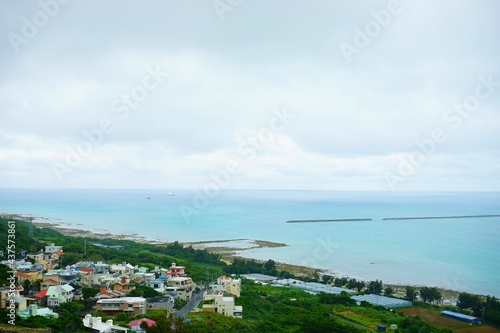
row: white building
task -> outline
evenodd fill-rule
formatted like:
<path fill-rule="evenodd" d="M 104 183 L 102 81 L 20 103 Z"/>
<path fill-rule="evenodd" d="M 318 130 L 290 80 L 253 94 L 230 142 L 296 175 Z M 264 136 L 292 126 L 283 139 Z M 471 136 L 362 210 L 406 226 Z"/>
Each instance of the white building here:
<path fill-rule="evenodd" d="M 235 302 L 234 297 L 225 297 L 221 295 L 217 295 L 213 298 L 215 303 L 211 304 L 204 304 L 201 311 L 208 312 L 213 312 L 221 314 L 227 316 L 237 318 L 242 318 L 242 310 L 243 312 L 242 306 L 235 306 Z"/>
<path fill-rule="evenodd" d="M 128 328 L 123 327 L 113 324 L 113 320 L 107 320 L 106 322 L 102 322 L 102 317 L 93 317 L 88 313 L 83 320 L 83 325 L 87 328 L 93 332 L 108 333 L 115 333 L 128 332 Z"/>
<path fill-rule="evenodd" d="M 72 301 L 75 298 L 73 293 L 74 289 L 69 283 L 64 285 L 60 285 L 52 286 L 48 287 L 46 295 L 47 299 L 47 305 L 50 307 L 58 306 L 63 303 Z"/>
<path fill-rule="evenodd" d="M 55 243 L 51 243 L 49 246 L 45 246 L 45 253 L 54 253 L 60 251 L 62 251 L 62 246 L 56 246 Z"/>
<path fill-rule="evenodd" d="M 217 279 L 217 283 L 213 284 L 210 285 L 211 289 L 218 291 L 226 292 L 227 293 L 235 297 L 240 297 L 241 289 L 241 279 L 232 279 L 231 277 L 221 276 Z"/>
<path fill-rule="evenodd" d="M 167 287 L 165 288 L 167 293 L 169 292 L 173 293 L 176 297 L 180 299 L 187 300 L 191 299 L 195 288 L 195 285 L 190 277 L 175 277 L 175 278 L 171 278 L 167 280 Z"/>

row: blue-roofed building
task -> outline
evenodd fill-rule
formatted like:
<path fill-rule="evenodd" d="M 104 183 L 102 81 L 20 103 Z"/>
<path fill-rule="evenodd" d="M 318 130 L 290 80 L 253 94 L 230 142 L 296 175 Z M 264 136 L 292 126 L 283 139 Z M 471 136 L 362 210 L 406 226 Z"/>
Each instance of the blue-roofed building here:
<path fill-rule="evenodd" d="M 480 318 L 460 313 L 452 311 L 446 310 L 445 310 L 441 312 L 441 315 L 447 317 L 454 319 L 455 319 L 473 324 L 481 324 L 481 322 Z"/>

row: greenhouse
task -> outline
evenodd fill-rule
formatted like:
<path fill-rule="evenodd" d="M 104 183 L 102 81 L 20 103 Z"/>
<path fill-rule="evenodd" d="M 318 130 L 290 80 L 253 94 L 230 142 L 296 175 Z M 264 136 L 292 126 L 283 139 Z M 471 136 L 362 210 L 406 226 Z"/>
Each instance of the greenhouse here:
<path fill-rule="evenodd" d="M 412 306 L 412 302 L 395 298 L 394 298 L 372 294 L 367 295 L 363 295 L 355 296 L 350 297 L 358 302 L 365 301 L 373 305 L 378 306 L 382 306 L 388 309 L 406 307 Z"/>

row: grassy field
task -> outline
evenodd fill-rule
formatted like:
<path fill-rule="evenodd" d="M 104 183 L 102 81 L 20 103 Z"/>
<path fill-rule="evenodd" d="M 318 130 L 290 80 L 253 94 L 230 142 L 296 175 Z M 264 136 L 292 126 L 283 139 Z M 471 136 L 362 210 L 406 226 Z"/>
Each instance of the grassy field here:
<path fill-rule="evenodd" d="M 418 307 L 411 307 L 398 310 L 398 312 L 404 313 L 407 316 L 418 316 L 427 322 L 436 327 L 443 328 L 448 328 L 452 329 L 454 333 L 500 333 L 500 330 L 490 326 L 483 326 L 471 325 L 465 322 L 446 317 L 440 315 L 440 311 L 433 309 L 426 309 Z"/>

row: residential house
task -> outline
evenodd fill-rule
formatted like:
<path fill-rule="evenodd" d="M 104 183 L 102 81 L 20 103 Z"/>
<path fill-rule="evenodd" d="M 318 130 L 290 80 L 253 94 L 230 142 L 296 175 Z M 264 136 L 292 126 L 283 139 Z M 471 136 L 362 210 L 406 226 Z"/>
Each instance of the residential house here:
<path fill-rule="evenodd" d="M 172 310 L 174 306 L 175 302 L 175 295 L 170 293 L 160 296 L 158 296 L 146 299 L 147 305 L 147 309 L 163 309 Z"/>
<path fill-rule="evenodd" d="M 121 276 L 126 275 L 132 275 L 134 272 L 135 268 L 136 267 L 128 263 L 123 262 L 122 264 L 115 265 L 111 265 L 110 269 L 109 267 L 110 272 L 117 273 L 119 273 Z"/>
<path fill-rule="evenodd" d="M 103 299 L 116 298 L 120 298 L 125 296 L 125 293 L 118 291 L 109 290 L 105 287 L 101 287 L 100 290 L 99 294 L 98 294 L 93 298 L 98 299 Z"/>
<path fill-rule="evenodd" d="M 153 320 L 146 318 L 140 318 L 142 319 L 135 320 L 127 324 L 133 332 L 141 333 L 145 333 L 146 331 L 140 327 L 143 322 L 145 322 L 149 328 L 153 326 L 157 323 Z"/>
<path fill-rule="evenodd" d="M 117 333 L 128 332 L 128 328 L 123 327 L 118 325 L 114 325 L 113 320 L 107 320 L 106 322 L 102 322 L 102 317 L 94 317 L 88 313 L 83 320 L 83 324 L 90 332 L 109 333 Z"/>
<path fill-rule="evenodd" d="M 121 297 L 123 298 L 102 299 L 98 300 L 96 304 L 96 310 L 104 313 L 107 315 L 115 315 L 123 312 L 128 313 L 133 316 L 140 314 L 145 314 L 146 310 L 146 299 L 141 297 Z"/>
<path fill-rule="evenodd" d="M 20 271 L 31 271 L 29 270 L 34 269 L 34 264 L 29 261 L 23 261 L 25 262 L 18 265 L 17 265 L 16 269 Z"/>
<path fill-rule="evenodd" d="M 31 253 L 27 254 L 27 258 L 31 258 L 31 259 L 35 260 L 36 263 L 43 263 L 44 259 L 43 258 L 43 252 L 40 251 L 40 252 Z"/>
<path fill-rule="evenodd" d="M 42 290 L 34 294 L 33 296 L 36 300 L 38 305 L 42 306 L 43 307 L 47 306 L 47 300 L 46 296 L 48 289 L 44 289 L 46 290 Z"/>
<path fill-rule="evenodd" d="M 182 299 L 187 301 L 192 298 L 192 295 L 195 288 L 195 285 L 190 277 L 176 277 L 175 278 L 171 278 L 167 280 L 166 292 L 170 292 L 175 294 L 176 298 Z"/>
<path fill-rule="evenodd" d="M 215 284 L 210 284 L 210 288 L 215 290 L 225 292 L 235 297 L 240 297 L 241 289 L 241 279 L 233 279 L 230 277 L 224 276 L 220 276 Z"/>
<path fill-rule="evenodd" d="M 215 303 L 211 304 L 204 304 L 201 311 L 208 312 L 213 312 L 221 314 L 227 316 L 237 318 L 242 318 L 242 310 L 243 312 L 242 306 L 235 306 L 234 297 L 226 297 L 222 295 L 217 295 L 213 298 Z"/>
<path fill-rule="evenodd" d="M 50 307 L 54 307 L 58 306 L 63 303 L 69 302 L 73 300 L 74 296 L 73 292 L 74 288 L 68 284 L 63 285 L 51 286 L 47 289 L 46 297 L 47 299 L 47 305 Z"/>
<path fill-rule="evenodd" d="M 73 282 L 68 284 L 72 287 L 73 287 L 74 300 L 79 300 L 83 299 L 83 291 L 81 286 Z"/>
<path fill-rule="evenodd" d="M 26 272 L 20 271 L 16 271 L 15 275 L 16 275 L 19 284 L 23 284 L 26 280 L 28 280 L 32 283 L 36 281 L 37 280 L 42 279 L 42 275 L 37 271 L 30 271 Z"/>
<path fill-rule="evenodd" d="M 49 288 L 51 286 L 55 286 L 61 284 L 62 284 L 62 278 L 57 274 L 44 274 L 42 278 L 42 282 L 40 284 L 40 290 L 45 290 Z"/>
<path fill-rule="evenodd" d="M 144 273 L 142 276 L 144 284 L 148 285 L 151 282 L 156 279 L 156 275 L 153 273 Z"/>
<path fill-rule="evenodd" d="M 92 286 L 94 281 L 94 269 L 92 268 L 80 267 L 77 272 L 78 272 L 80 279 L 80 284 L 86 286 Z"/>
<path fill-rule="evenodd" d="M 171 266 L 165 274 L 166 275 L 169 277 L 175 278 L 178 277 L 186 277 L 187 275 L 185 272 L 185 266 L 177 266 L 177 265 L 174 261 Z"/>
<path fill-rule="evenodd" d="M 45 247 L 45 253 L 51 253 L 62 252 L 62 246 L 56 246 L 55 243 L 51 243 L 50 245 L 46 246 Z"/>
<path fill-rule="evenodd" d="M 146 267 L 142 266 L 138 268 L 139 273 L 147 273 L 149 269 Z"/>
<path fill-rule="evenodd" d="M 25 297 L 21 296 L 15 296 L 11 299 L 14 301 L 16 311 L 22 311 L 27 309 L 28 304 L 28 300 L 35 300 L 33 299 L 29 299 Z"/>
<path fill-rule="evenodd" d="M 154 289 L 161 294 L 163 294 L 166 292 L 165 287 L 166 281 L 166 277 L 164 276 L 162 276 L 157 279 L 150 281 L 152 280 L 149 280 L 144 284 Z"/>
<path fill-rule="evenodd" d="M 112 284 L 112 290 L 115 291 L 121 292 L 125 294 L 127 294 L 131 292 L 131 291 L 135 289 L 135 286 L 130 284 L 130 279 L 128 279 L 124 277 L 123 276 L 120 280 Z"/>
<path fill-rule="evenodd" d="M 4 309 L 8 307 L 10 302 L 10 298 L 13 297 L 21 297 L 21 295 L 24 290 L 24 288 L 20 285 L 18 285 L 15 290 L 11 291 L 10 287 L 0 287 L 0 309 Z"/>

